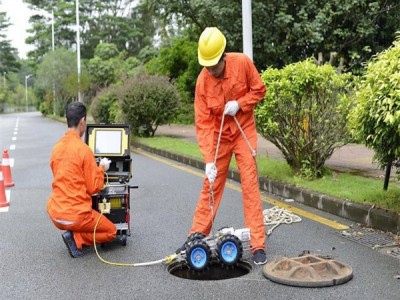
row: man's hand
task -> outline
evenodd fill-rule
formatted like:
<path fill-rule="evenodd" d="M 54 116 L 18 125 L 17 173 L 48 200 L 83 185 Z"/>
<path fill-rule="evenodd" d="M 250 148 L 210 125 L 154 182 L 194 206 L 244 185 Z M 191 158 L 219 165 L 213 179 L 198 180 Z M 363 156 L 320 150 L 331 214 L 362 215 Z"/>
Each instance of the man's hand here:
<path fill-rule="evenodd" d="M 104 157 L 104 158 L 101 159 L 99 165 L 102 166 L 103 166 L 105 172 L 106 171 L 110 168 L 109 167 L 111 162 L 111 160 L 108 160 L 110 159 Z"/>
<path fill-rule="evenodd" d="M 216 166 L 214 163 L 206 163 L 205 173 L 211 185 L 214 182 L 217 175 L 217 171 Z"/>
<path fill-rule="evenodd" d="M 238 102 L 235 100 L 230 100 L 232 101 L 228 101 L 225 105 L 224 111 L 224 115 L 226 115 L 235 116 L 240 107 L 239 106 Z"/>

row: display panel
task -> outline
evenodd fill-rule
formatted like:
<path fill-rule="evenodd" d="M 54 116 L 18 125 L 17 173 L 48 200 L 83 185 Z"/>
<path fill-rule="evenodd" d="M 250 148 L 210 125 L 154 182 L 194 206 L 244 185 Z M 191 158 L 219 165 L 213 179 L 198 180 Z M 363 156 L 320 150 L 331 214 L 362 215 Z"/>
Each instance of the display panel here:
<path fill-rule="evenodd" d="M 95 147 L 94 152 L 96 155 L 117 154 L 122 154 L 122 130 L 101 130 L 97 129 L 95 132 Z"/>
<path fill-rule="evenodd" d="M 91 149 L 96 157 L 111 157 L 120 158 L 126 159 L 130 157 L 130 147 L 129 149 L 130 141 L 129 137 L 130 131 L 129 126 L 122 124 L 102 125 L 104 124 L 88 124 L 85 136 L 85 140 L 88 145 Z"/>

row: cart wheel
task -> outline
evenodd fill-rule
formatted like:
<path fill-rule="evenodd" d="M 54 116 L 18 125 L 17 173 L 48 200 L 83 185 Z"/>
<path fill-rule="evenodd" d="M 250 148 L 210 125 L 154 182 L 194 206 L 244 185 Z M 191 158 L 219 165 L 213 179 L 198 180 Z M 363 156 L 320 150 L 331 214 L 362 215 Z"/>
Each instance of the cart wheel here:
<path fill-rule="evenodd" d="M 233 265 L 237 263 L 242 257 L 243 252 L 243 248 L 242 243 L 237 236 L 229 234 L 227 234 L 222 237 L 220 241 L 218 241 L 217 246 L 217 255 L 221 263 L 225 265 Z"/>
<path fill-rule="evenodd" d="M 195 271 L 200 272 L 207 268 L 208 264 L 209 264 L 211 255 L 211 251 L 209 246 L 205 241 L 198 239 L 196 240 L 195 240 L 186 247 L 186 260 L 190 268 L 191 269 Z"/>
<path fill-rule="evenodd" d="M 127 235 L 123 235 L 121 239 L 123 247 L 124 246 L 126 246 L 127 242 Z"/>

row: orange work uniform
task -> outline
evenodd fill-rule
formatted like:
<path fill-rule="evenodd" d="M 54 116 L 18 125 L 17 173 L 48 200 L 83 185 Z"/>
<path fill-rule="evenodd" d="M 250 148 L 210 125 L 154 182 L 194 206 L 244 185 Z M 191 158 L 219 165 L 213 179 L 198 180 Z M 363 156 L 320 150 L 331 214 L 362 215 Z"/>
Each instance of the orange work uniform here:
<path fill-rule="evenodd" d="M 62 230 L 69 230 L 73 232 L 73 236 L 78 249 L 82 249 L 82 245 L 93 246 L 93 233 L 95 225 L 99 216 L 98 212 L 92 209 L 92 200 L 91 195 L 98 192 L 103 188 L 104 182 L 104 169 L 97 165 L 92 151 L 81 139 L 76 131 L 68 130 L 64 136 L 55 144 L 51 156 L 50 165 L 54 178 L 52 185 L 52 192 L 48 200 L 47 206 L 47 210 L 52 221 L 56 227 Z M 102 215 L 96 230 L 96 242 L 102 243 L 110 241 L 116 237 L 116 228 L 114 224 Z"/>
<path fill-rule="evenodd" d="M 229 100 L 236 100 L 241 107 L 235 116 L 253 149 L 257 148 L 257 135 L 254 116 L 254 106 L 265 97 L 266 89 L 252 61 L 245 55 L 241 53 L 225 53 L 225 68 L 223 78 L 216 78 L 204 67 L 199 75 L 196 83 L 195 100 L 195 117 L 197 140 L 206 164 L 214 161 L 218 138 L 225 105 Z M 222 196 L 232 155 L 234 153 L 240 174 L 241 180 L 245 222 L 245 226 L 251 230 L 251 246 L 253 252 L 259 249 L 265 249 L 265 232 L 256 162 L 246 142 L 232 116 L 225 115 L 220 144 L 217 155 L 216 164 L 218 174 L 213 184 L 214 202 L 214 211 L 216 215 Z M 205 178 L 193 219 L 193 223 L 190 233 L 199 232 L 208 235 L 212 225 L 212 217 L 209 204 L 210 188 L 209 181 Z"/>

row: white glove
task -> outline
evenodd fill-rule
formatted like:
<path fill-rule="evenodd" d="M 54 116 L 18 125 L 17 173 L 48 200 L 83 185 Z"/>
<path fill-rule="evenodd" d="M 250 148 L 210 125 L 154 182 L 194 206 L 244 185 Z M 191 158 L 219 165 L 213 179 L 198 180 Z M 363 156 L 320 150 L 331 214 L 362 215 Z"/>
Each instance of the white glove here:
<path fill-rule="evenodd" d="M 229 101 L 225 104 L 224 115 L 226 115 L 235 116 L 240 107 L 239 106 L 238 102 L 236 100 L 233 100 Z"/>
<path fill-rule="evenodd" d="M 106 171 L 108 170 L 110 166 L 111 160 L 109 160 L 109 159 L 105 157 L 101 159 L 99 165 L 102 166 L 103 166 L 105 172 Z"/>
<path fill-rule="evenodd" d="M 214 163 L 206 163 L 205 172 L 206 175 L 208 179 L 211 184 L 214 182 L 217 175 L 217 171 L 216 167 Z"/>

